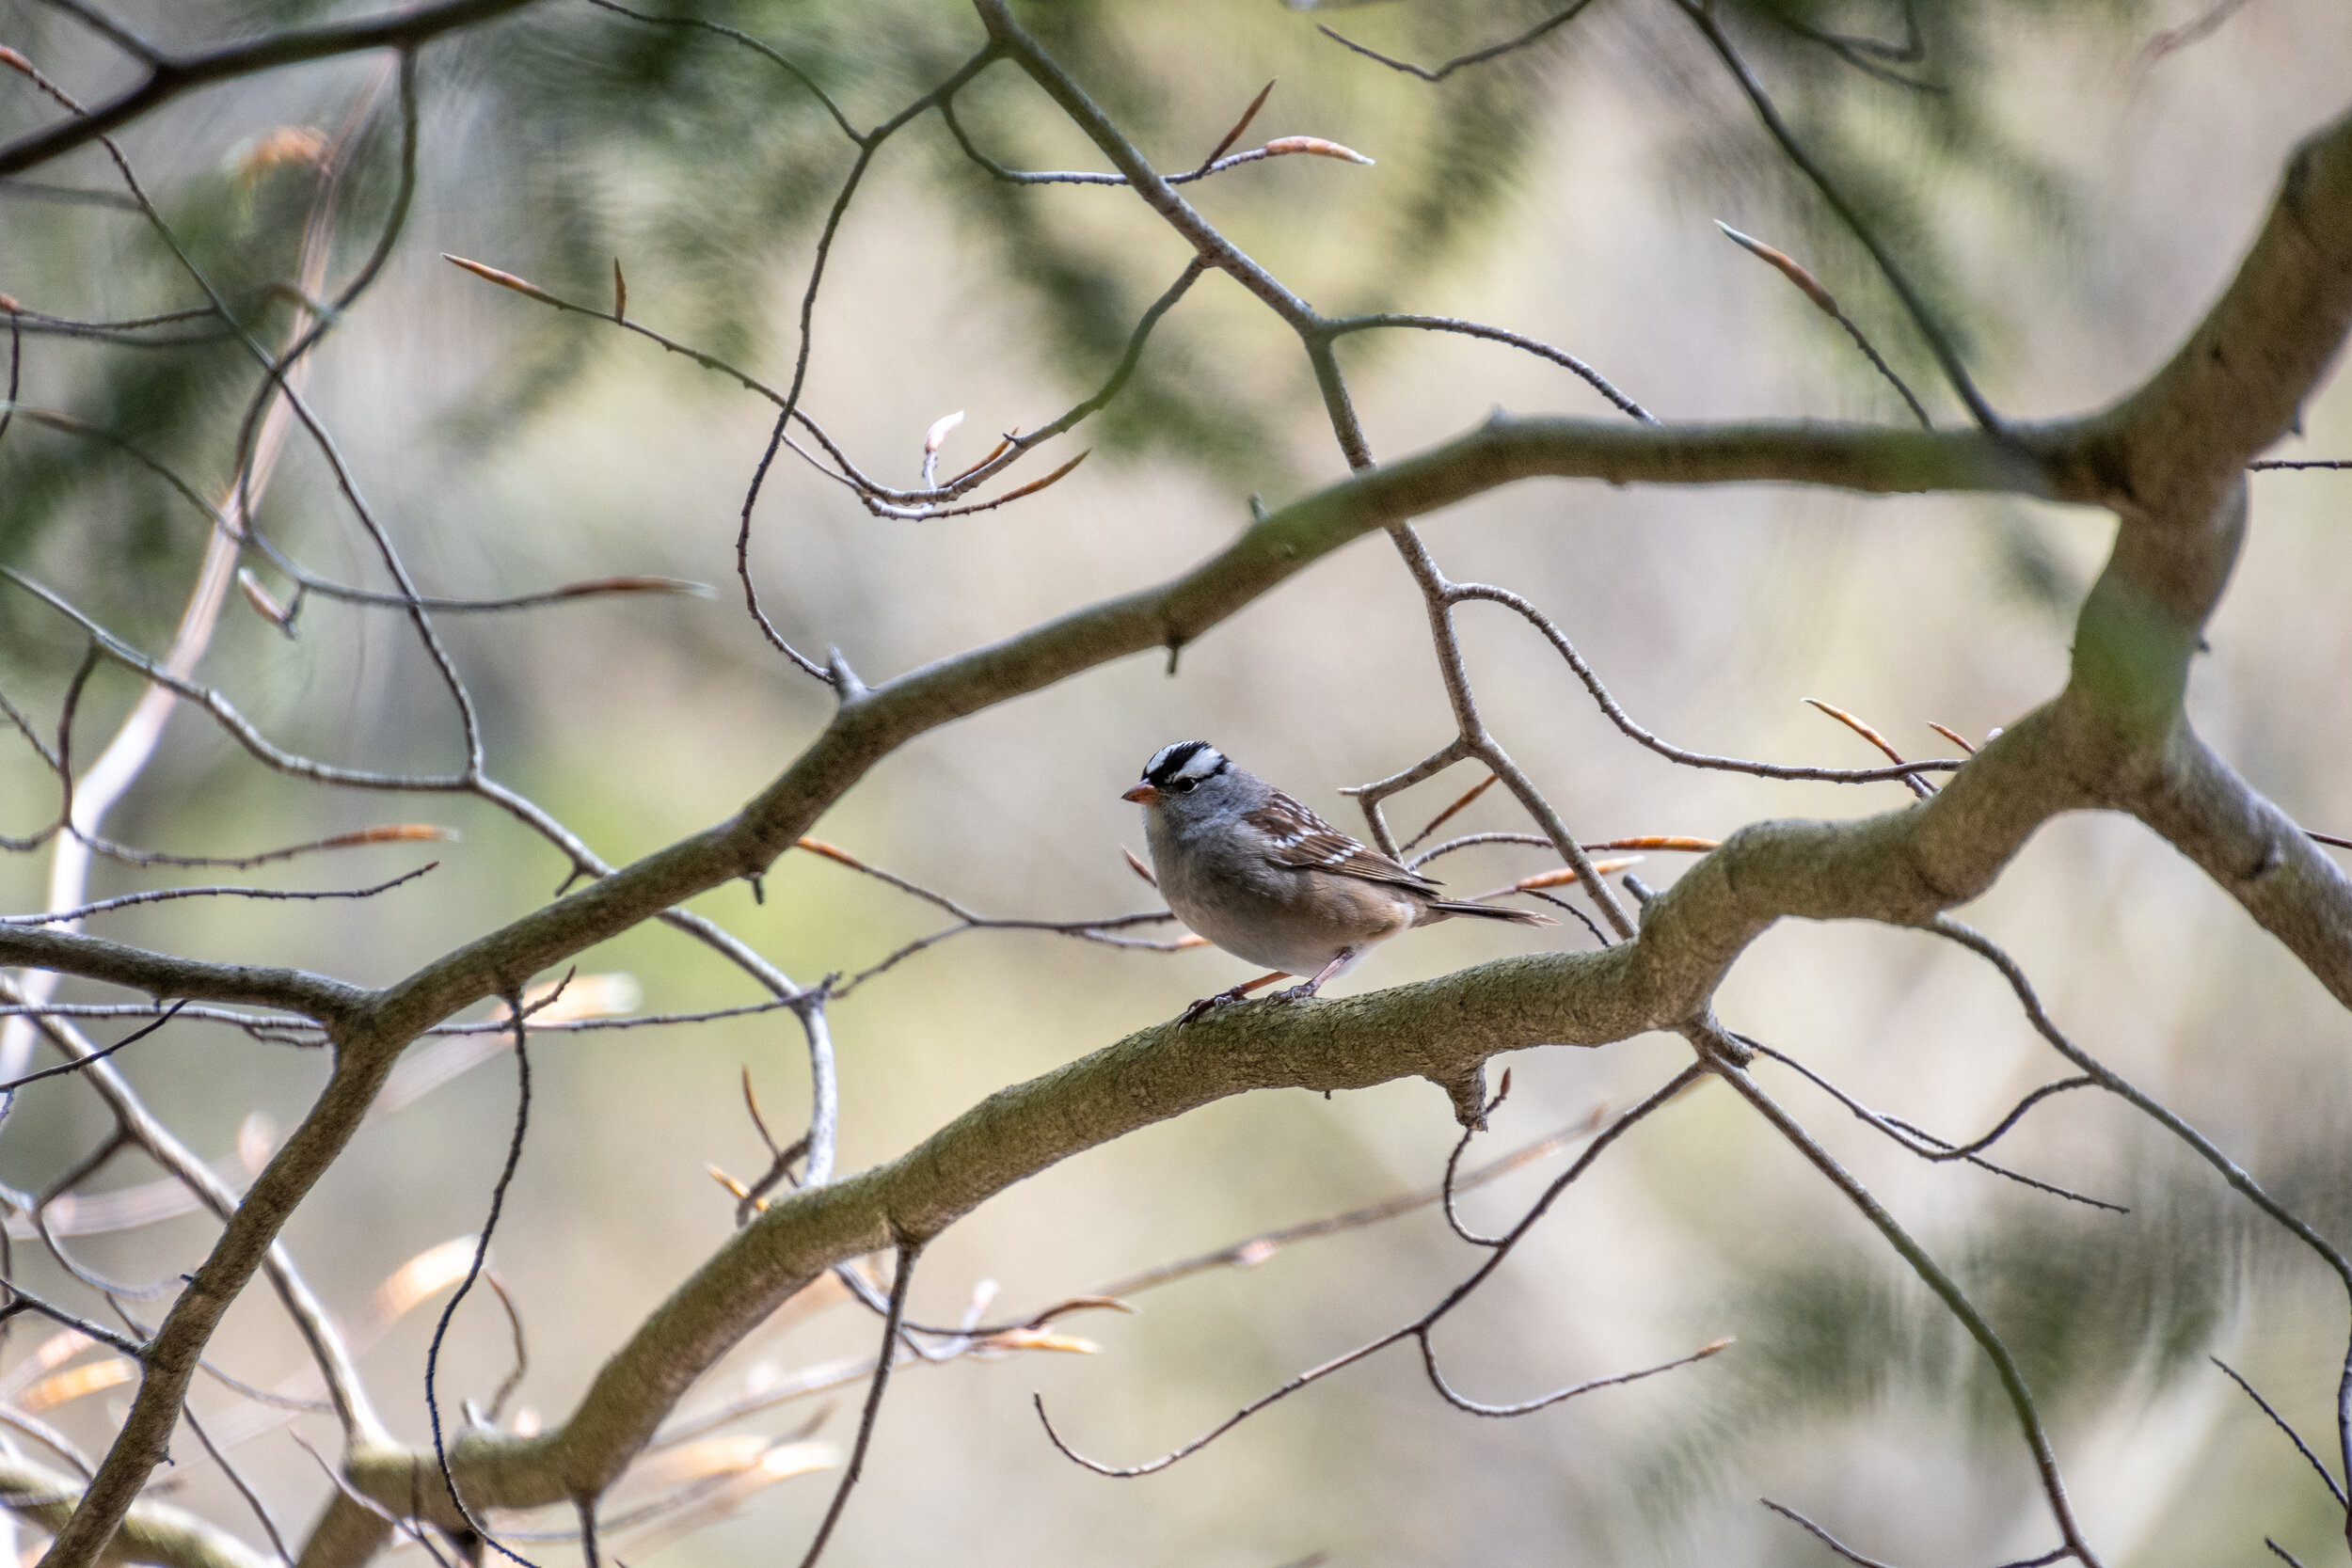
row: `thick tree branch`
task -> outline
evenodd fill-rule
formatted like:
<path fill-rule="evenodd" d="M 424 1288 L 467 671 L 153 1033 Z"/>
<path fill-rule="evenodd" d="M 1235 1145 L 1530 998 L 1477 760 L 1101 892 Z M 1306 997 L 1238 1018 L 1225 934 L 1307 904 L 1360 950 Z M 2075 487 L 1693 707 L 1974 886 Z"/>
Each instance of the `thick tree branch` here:
<path fill-rule="evenodd" d="M 160 954 L 87 935 L 20 927 L 0 927 L 0 965 L 51 971 L 122 985 L 152 995 L 249 1004 L 289 1009 L 332 1026 L 348 1018 L 373 998 L 365 989 L 303 971 L 278 967 L 215 963 Z"/>
<path fill-rule="evenodd" d="M 181 1509 L 155 1502 L 141 1502 L 131 1507 L 107 1553 L 109 1562 L 157 1564 L 164 1568 L 280 1568 L 278 1560 Z M 66 1476 L 23 1461 L 0 1460 L 0 1506 L 52 1531 L 61 1528 L 81 1497 L 81 1485 Z"/>
<path fill-rule="evenodd" d="M 2013 726 L 1932 799 L 1896 812 L 1850 823 L 1783 821 L 1745 829 L 1649 905 L 1639 939 L 1601 952 L 1543 954 L 1486 964 L 1436 980 L 1338 1002 L 1237 1007 L 1184 1028 L 1157 1024 L 1045 1076 L 1000 1092 L 890 1164 L 780 1200 L 720 1251 L 644 1323 L 603 1369 L 569 1421 L 533 1439 L 467 1433 L 451 1449 L 461 1485 L 478 1507 L 522 1507 L 598 1492 L 616 1479 L 692 1381 L 795 1291 L 837 1262 L 912 1241 L 928 1241 L 992 1196 L 1065 1158 L 1229 1095 L 1279 1086 L 1337 1091 L 1415 1076 L 1454 1084 L 1496 1053 L 1548 1044 L 1599 1045 L 1696 1020 L 1737 954 L 1784 914 L 1915 924 L 1980 892 L 2045 816 L 2086 801 L 2036 784 L 2065 773 L 2050 710 Z M 444 1497 L 430 1453 L 381 1449 L 350 1456 L 353 1483 L 389 1507 Z"/>
<path fill-rule="evenodd" d="M 2140 793 L 2122 804 L 2201 867 L 2262 926 L 2293 952 L 2339 1002 L 2352 1008 L 2352 879 L 2283 812 L 2254 790 L 2185 724 L 2170 737 L 2162 770 Z"/>

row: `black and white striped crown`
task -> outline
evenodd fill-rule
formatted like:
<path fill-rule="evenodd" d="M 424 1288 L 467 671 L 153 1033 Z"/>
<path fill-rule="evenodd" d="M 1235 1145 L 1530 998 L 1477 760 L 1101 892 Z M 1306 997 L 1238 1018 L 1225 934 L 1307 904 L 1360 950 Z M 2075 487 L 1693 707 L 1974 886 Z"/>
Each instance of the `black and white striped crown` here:
<path fill-rule="evenodd" d="M 1205 741 L 1189 740 L 1173 743 L 1161 749 L 1147 763 L 1142 775 L 1144 782 L 1160 788 L 1189 787 L 1224 770 L 1231 766 L 1223 754 Z"/>

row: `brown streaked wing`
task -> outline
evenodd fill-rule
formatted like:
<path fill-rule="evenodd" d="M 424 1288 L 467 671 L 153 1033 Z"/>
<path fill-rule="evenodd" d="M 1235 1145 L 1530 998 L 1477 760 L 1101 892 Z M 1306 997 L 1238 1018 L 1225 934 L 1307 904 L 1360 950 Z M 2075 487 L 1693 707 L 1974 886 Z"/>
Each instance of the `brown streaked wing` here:
<path fill-rule="evenodd" d="M 1304 804 L 1278 790 L 1267 805 L 1248 815 L 1244 820 L 1264 832 L 1270 841 L 1267 857 L 1272 863 L 1290 869 L 1322 869 L 1372 881 L 1397 885 L 1422 892 L 1433 891 L 1438 884 L 1332 827 Z"/>

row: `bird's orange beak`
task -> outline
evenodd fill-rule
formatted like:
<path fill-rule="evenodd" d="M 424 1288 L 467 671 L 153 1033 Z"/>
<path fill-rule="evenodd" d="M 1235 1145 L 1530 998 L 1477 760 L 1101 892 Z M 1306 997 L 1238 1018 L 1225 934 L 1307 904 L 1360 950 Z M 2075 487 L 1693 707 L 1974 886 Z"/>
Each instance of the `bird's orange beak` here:
<path fill-rule="evenodd" d="M 1159 799 L 1159 792 L 1156 787 L 1148 783 L 1139 782 L 1122 794 L 1120 798 L 1124 800 L 1147 806 L 1157 805 Z"/>

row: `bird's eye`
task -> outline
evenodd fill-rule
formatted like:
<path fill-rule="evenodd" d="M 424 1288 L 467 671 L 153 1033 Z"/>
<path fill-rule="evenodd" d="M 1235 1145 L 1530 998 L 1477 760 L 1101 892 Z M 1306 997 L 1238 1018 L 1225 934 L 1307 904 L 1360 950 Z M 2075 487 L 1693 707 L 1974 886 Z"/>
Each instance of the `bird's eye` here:
<path fill-rule="evenodd" d="M 1196 786 L 1198 780 L 1179 779 L 1171 782 L 1170 787 L 1179 792 L 1188 792 Z"/>

